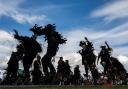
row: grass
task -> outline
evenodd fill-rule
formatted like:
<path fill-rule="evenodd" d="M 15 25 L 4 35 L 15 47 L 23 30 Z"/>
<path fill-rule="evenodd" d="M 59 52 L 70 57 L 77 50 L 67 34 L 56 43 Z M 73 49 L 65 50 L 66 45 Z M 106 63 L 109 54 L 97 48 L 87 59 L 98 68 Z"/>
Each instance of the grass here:
<path fill-rule="evenodd" d="M 104 86 L 1 86 L 0 89 L 128 89 L 128 86 L 114 86 L 110 87 Z"/>

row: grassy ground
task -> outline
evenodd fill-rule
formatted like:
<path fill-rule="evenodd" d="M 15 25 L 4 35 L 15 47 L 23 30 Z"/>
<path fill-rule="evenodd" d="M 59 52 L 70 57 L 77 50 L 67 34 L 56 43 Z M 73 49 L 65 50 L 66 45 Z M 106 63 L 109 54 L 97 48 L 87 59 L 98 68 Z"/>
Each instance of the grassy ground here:
<path fill-rule="evenodd" d="M 1 86 L 0 89 L 128 89 L 128 86 L 114 86 L 110 87 L 102 86 Z"/>

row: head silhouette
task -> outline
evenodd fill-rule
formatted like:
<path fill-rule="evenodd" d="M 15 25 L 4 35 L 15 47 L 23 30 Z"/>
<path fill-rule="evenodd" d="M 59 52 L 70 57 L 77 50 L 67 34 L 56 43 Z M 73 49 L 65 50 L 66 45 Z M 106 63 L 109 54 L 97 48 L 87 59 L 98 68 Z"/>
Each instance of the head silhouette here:
<path fill-rule="evenodd" d="M 55 30 L 56 27 L 55 24 L 51 25 L 53 24 L 49 24 L 47 25 L 46 25 L 44 29 L 49 30 Z"/>

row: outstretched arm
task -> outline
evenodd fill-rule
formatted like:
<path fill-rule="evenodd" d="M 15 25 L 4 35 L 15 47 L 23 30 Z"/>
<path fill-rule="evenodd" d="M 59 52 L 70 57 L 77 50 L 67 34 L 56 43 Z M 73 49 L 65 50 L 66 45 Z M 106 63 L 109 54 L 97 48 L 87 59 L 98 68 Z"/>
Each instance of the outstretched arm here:
<path fill-rule="evenodd" d="M 107 42 L 106 40 L 105 43 L 108 48 L 109 50 L 110 48 L 110 47 Z"/>
<path fill-rule="evenodd" d="M 85 37 L 85 39 L 87 43 L 88 46 L 93 47 L 93 46 L 92 42 L 89 41 L 87 37 Z"/>
<path fill-rule="evenodd" d="M 15 34 L 14 35 L 15 40 L 16 39 L 20 39 L 20 37 L 17 30 L 15 29 L 13 30 Z"/>
<path fill-rule="evenodd" d="M 22 41 L 24 38 L 24 37 L 19 35 L 17 30 L 14 29 L 15 35 L 14 33 L 14 38 L 18 40 L 18 41 Z"/>
<path fill-rule="evenodd" d="M 30 28 L 30 32 L 31 30 L 34 34 L 35 35 L 39 36 L 43 34 L 42 31 L 43 27 L 42 29 L 42 26 L 38 26 L 36 23 L 33 27 L 34 28 Z"/>
<path fill-rule="evenodd" d="M 107 42 L 105 40 L 105 43 L 109 52 L 112 51 L 114 50 L 109 46 Z"/>
<path fill-rule="evenodd" d="M 90 43 L 90 42 L 86 36 L 85 38 L 86 42 L 89 43 Z"/>

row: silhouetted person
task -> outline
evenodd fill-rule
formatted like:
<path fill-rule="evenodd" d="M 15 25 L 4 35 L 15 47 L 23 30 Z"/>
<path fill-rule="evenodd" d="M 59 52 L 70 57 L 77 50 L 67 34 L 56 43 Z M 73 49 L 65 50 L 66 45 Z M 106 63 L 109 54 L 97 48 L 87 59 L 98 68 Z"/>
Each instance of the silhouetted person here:
<path fill-rule="evenodd" d="M 64 57 L 60 57 L 59 62 L 58 60 L 57 72 L 58 73 L 64 74 L 64 68 L 65 64 L 63 58 Z"/>
<path fill-rule="evenodd" d="M 91 67 L 91 65 L 95 64 L 96 57 L 94 53 L 93 52 L 94 50 L 92 42 L 88 41 L 88 40 L 85 36 L 85 41 L 80 41 L 80 42 L 79 46 L 82 47 L 82 50 L 79 51 L 80 55 L 81 53 L 82 59 L 82 65 L 84 65 L 87 79 L 88 77 L 88 72 Z"/>
<path fill-rule="evenodd" d="M 106 46 L 101 46 L 101 50 L 98 56 L 97 65 L 100 57 L 101 61 L 100 64 L 101 62 L 101 64 L 104 68 L 104 72 L 106 75 L 107 71 L 107 70 L 111 64 L 110 61 L 110 56 L 111 56 L 109 51 L 107 47 L 106 49 Z"/>
<path fill-rule="evenodd" d="M 29 69 L 32 64 L 33 61 L 37 54 L 42 51 L 42 49 L 40 45 L 36 40 L 34 36 L 34 35 L 31 37 L 24 36 L 20 36 L 16 30 L 13 31 L 15 31 L 14 38 L 18 40 L 21 45 L 23 45 L 24 49 L 23 63 L 25 78 L 25 83 L 27 83 L 27 80 L 31 80 L 30 79 Z"/>
<path fill-rule="evenodd" d="M 35 28 L 37 29 L 32 28 L 34 29 L 32 29 L 30 30 L 34 32 L 34 34 L 38 35 L 36 36 L 45 35 L 45 39 L 47 42 L 48 43 L 47 50 L 46 54 L 44 56 L 41 61 L 42 61 L 43 71 L 45 75 L 49 75 L 49 73 L 52 74 L 53 76 L 56 72 L 54 67 L 51 61 L 51 60 L 56 54 L 59 48 L 59 44 L 62 44 L 66 42 L 66 39 L 61 36 L 61 34 L 59 34 L 59 33 L 54 30 L 56 30 L 55 25 L 53 25 L 49 24 L 44 27 L 44 28 L 36 26 Z M 49 67 L 50 71 L 50 73 L 48 70 Z"/>
<path fill-rule="evenodd" d="M 126 78 L 127 72 L 123 65 L 121 64 L 117 58 L 111 57 L 111 65 L 112 63 L 110 71 L 111 73 L 110 74 L 111 78 L 113 81 L 114 84 L 115 82 L 115 78 L 119 77 L 118 78 L 122 81 L 122 83 L 126 84 Z"/>
<path fill-rule="evenodd" d="M 71 69 L 69 68 L 71 68 L 69 64 L 69 60 L 65 60 L 65 76 L 69 77 L 71 72 Z"/>
<path fill-rule="evenodd" d="M 3 84 L 11 84 L 15 82 L 18 76 L 17 74 L 18 74 L 19 63 L 18 63 L 20 59 L 21 61 L 23 57 L 23 53 L 24 49 L 22 45 L 17 45 L 16 49 L 18 50 L 16 52 L 12 52 L 11 56 L 7 64 L 8 64 L 8 66 L 6 70 L 7 70 L 7 74 L 6 77 L 2 83 Z"/>
<path fill-rule="evenodd" d="M 98 84 L 97 81 L 100 77 L 100 74 L 97 69 L 95 65 L 92 65 L 91 70 L 91 72 L 93 80 L 93 84 L 96 85 Z"/>
<path fill-rule="evenodd" d="M 33 80 L 31 81 L 35 84 L 40 84 L 40 80 L 42 76 L 41 65 L 41 58 L 38 54 L 37 56 L 37 60 L 35 60 L 33 64 L 34 65 L 34 69 L 33 69 L 32 74 Z"/>
<path fill-rule="evenodd" d="M 59 61 L 58 62 L 57 70 L 58 80 L 59 78 L 61 85 L 63 82 L 63 81 L 65 73 L 65 63 L 63 59 L 63 57 L 60 57 Z"/>
<path fill-rule="evenodd" d="M 65 85 L 69 85 L 71 82 L 70 77 L 71 79 L 71 72 L 72 72 L 70 68 L 71 68 L 69 64 L 69 60 L 65 60 L 65 64 L 64 68 L 65 74 L 64 73 L 65 79 L 64 85 L 65 83 Z"/>
<path fill-rule="evenodd" d="M 85 37 L 86 45 L 87 53 L 91 53 L 95 50 L 94 49 L 92 42 L 89 41 L 87 37 Z"/>
<path fill-rule="evenodd" d="M 73 76 L 74 80 L 74 84 L 77 85 L 80 83 L 80 79 L 81 75 L 80 74 L 79 65 L 77 65 L 74 69 L 74 78 Z"/>
<path fill-rule="evenodd" d="M 9 74 L 12 73 L 12 75 L 15 74 L 13 75 L 17 75 L 17 73 L 19 66 L 19 62 L 18 64 L 19 60 L 22 60 L 23 56 L 23 51 L 24 49 L 22 45 L 18 45 L 17 47 L 17 51 L 16 52 L 12 52 L 10 59 L 8 62 L 7 75 Z M 10 72 L 10 73 L 9 73 L 9 72 Z"/>

